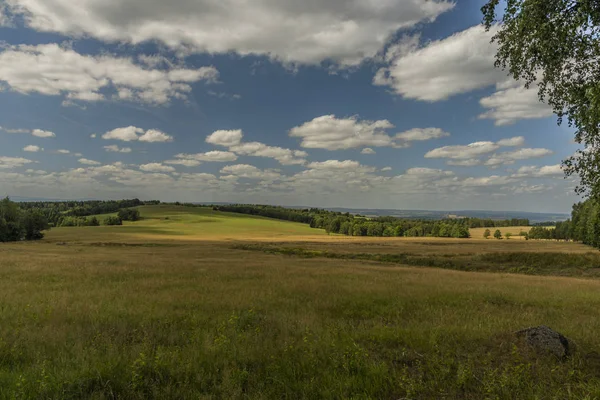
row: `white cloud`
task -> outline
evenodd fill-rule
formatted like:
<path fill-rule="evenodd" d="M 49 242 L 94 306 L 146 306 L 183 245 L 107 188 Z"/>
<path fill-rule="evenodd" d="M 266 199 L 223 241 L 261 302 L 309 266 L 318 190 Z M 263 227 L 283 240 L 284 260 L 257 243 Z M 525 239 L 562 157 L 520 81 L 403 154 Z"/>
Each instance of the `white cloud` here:
<path fill-rule="evenodd" d="M 24 158 L 16 157 L 14 157 L 0 156 L 0 169 L 11 169 L 24 166 L 24 165 L 35 162 Z"/>
<path fill-rule="evenodd" d="M 476 142 L 466 145 L 453 145 L 434 149 L 425 154 L 425 158 L 444 158 L 449 160 L 446 164 L 456 166 L 474 166 L 483 164 L 481 157 L 487 156 L 503 147 L 518 147 L 524 145 L 525 141 L 522 136 L 518 136 L 501 140 L 497 142 L 486 141 Z M 552 151 L 545 149 L 520 149 L 514 151 L 497 154 L 495 154 L 484 163 L 488 166 L 496 166 L 511 163 L 518 160 L 546 155 Z"/>
<path fill-rule="evenodd" d="M 138 140 L 142 142 L 156 143 L 165 142 L 169 142 L 173 141 L 173 137 L 162 132 L 157 130 L 152 129 L 147 131 L 141 136 L 140 136 Z"/>
<path fill-rule="evenodd" d="M 330 150 L 340 150 L 368 146 L 376 147 L 391 146 L 393 142 L 391 137 L 385 131 L 394 127 L 388 120 L 370 121 L 359 121 L 357 117 L 343 118 L 336 118 L 335 115 L 325 115 L 316 118 L 297 127 L 292 128 L 288 134 L 292 137 L 298 137 L 302 139 L 301 146 L 307 148 L 316 148 Z"/>
<path fill-rule="evenodd" d="M 117 128 L 102 135 L 102 138 L 106 140 L 117 140 L 129 142 L 130 141 L 137 141 L 139 138 L 138 134 L 140 134 L 144 132 L 143 128 L 139 128 L 134 126 L 129 126 L 127 127 Z"/>
<path fill-rule="evenodd" d="M 193 159 L 178 159 L 176 160 L 168 160 L 164 161 L 165 164 L 178 165 L 180 165 L 188 167 L 195 167 L 201 165 L 201 162 Z"/>
<path fill-rule="evenodd" d="M 38 146 L 33 145 L 29 145 L 25 147 L 24 146 L 23 151 L 28 152 L 38 152 L 43 151 L 43 148 L 42 148 Z"/>
<path fill-rule="evenodd" d="M 160 163 L 150 163 L 148 164 L 141 165 L 140 164 L 139 169 L 146 172 L 173 172 L 176 170 L 173 167 L 164 165 Z"/>
<path fill-rule="evenodd" d="M 127 127 L 117 128 L 102 135 L 102 138 L 106 140 L 118 140 L 127 142 L 134 141 L 138 141 L 152 143 L 161 143 L 173 141 L 173 137 L 165 133 L 155 129 L 144 131 L 144 129 L 133 126 L 129 126 Z"/>
<path fill-rule="evenodd" d="M 361 154 L 370 155 L 376 154 L 376 151 L 371 148 L 364 148 L 361 152 Z"/>
<path fill-rule="evenodd" d="M 91 134 L 90 137 L 90 138 L 95 139 L 97 136 L 97 134 L 93 133 L 95 134 Z"/>
<path fill-rule="evenodd" d="M 84 158 L 81 158 L 77 161 L 80 163 L 86 165 L 96 166 L 97 165 L 101 165 L 101 163 L 96 161 Z"/>
<path fill-rule="evenodd" d="M 424 141 L 446 137 L 451 135 L 447 132 L 446 132 L 439 128 L 416 128 L 400 133 L 396 134 L 395 138 L 410 142 L 411 141 Z"/>
<path fill-rule="evenodd" d="M 126 147 L 120 148 L 119 146 L 115 145 L 110 145 L 108 146 L 104 146 L 105 151 L 109 152 L 126 153 L 131 153 L 132 151 L 132 149 L 128 147 Z"/>
<path fill-rule="evenodd" d="M 323 162 L 314 162 L 310 163 L 307 167 L 314 170 L 348 170 L 356 172 L 374 172 L 376 169 L 372 167 L 362 166 L 358 161 L 348 160 L 343 161 L 335 160 L 328 160 Z"/>
<path fill-rule="evenodd" d="M 506 80 L 506 74 L 499 70 L 494 68 L 494 56 L 496 52 L 496 46 L 490 43 L 491 38 L 497 28 L 493 28 L 490 32 L 486 32 L 483 26 L 478 25 L 441 40 L 429 42 L 423 48 L 413 47 L 401 53 L 396 57 L 388 57 L 391 61 L 389 66 L 378 71 L 374 84 L 382 86 L 390 86 L 396 93 L 408 98 L 426 101 L 435 101 L 444 100 L 454 95 L 493 85 L 502 80 Z"/>
<path fill-rule="evenodd" d="M 173 49 L 185 52 L 220 53 L 234 52 L 243 55 L 263 55 L 288 63 L 315 64 L 330 59 L 342 65 L 356 65 L 366 58 L 375 56 L 390 36 L 400 29 L 407 29 L 421 22 L 432 22 L 441 14 L 452 9 L 455 3 L 444 0 L 372 0 L 367 2 L 330 0 L 315 2 L 279 1 L 258 0 L 254 1 L 226 0 L 219 2 L 208 0 L 175 0 L 169 3 L 132 0 L 125 2 L 109 2 L 102 0 L 86 0 L 73 7 L 71 0 L 6 0 L 11 11 L 21 15 L 28 26 L 39 31 L 54 32 L 69 36 L 90 36 L 103 41 L 139 44 L 143 42 L 156 40 Z"/>
<path fill-rule="evenodd" d="M 233 165 L 222 168 L 220 172 L 223 174 L 229 174 L 241 178 L 253 179 L 270 180 L 274 180 L 280 178 L 281 176 L 279 172 L 272 170 L 262 170 L 254 166 L 246 164 L 239 164 L 237 165 Z"/>
<path fill-rule="evenodd" d="M 548 117 L 553 115 L 551 107 L 544 103 L 539 101 L 537 89 L 535 85 L 528 89 L 521 87 L 511 87 L 504 89 L 500 89 L 490 96 L 481 99 L 480 104 L 489 110 L 479 116 L 480 119 L 491 119 L 495 121 L 495 125 L 499 126 L 508 125 L 523 119 L 532 119 Z"/>
<path fill-rule="evenodd" d="M 283 165 L 302 165 L 306 163 L 305 159 L 308 155 L 305 151 L 294 150 L 273 146 L 269 146 L 263 143 L 257 142 L 242 142 L 243 136 L 242 130 L 220 130 L 213 133 L 207 137 L 206 142 L 212 144 L 227 147 L 229 151 L 241 155 L 259 157 L 273 158 Z"/>
<path fill-rule="evenodd" d="M 0 54 L 0 82 L 4 81 L 9 88 L 20 93 L 37 93 L 56 96 L 63 95 L 69 100 L 94 101 L 107 100 L 102 92 L 108 89 L 116 91 L 121 99 L 152 104 L 167 104 L 173 98 L 185 99 L 191 90 L 191 83 L 202 81 L 213 82 L 218 78 L 218 71 L 213 67 L 203 67 L 195 70 L 187 69 L 148 69 L 136 64 L 129 58 L 118 58 L 107 55 L 93 56 L 80 54 L 71 49 L 54 44 L 46 44 L 37 46 L 23 45 L 5 47 Z M 45 1 L 38 6 L 45 8 L 49 5 Z M 122 91 L 127 91 L 128 96 L 121 96 Z"/>
<path fill-rule="evenodd" d="M 219 130 L 214 132 L 206 138 L 206 142 L 212 144 L 227 147 L 233 146 L 238 144 L 241 142 L 243 135 L 242 130 Z"/>
<path fill-rule="evenodd" d="M 390 167 L 385 167 L 380 170 L 383 172 L 391 171 L 393 169 Z"/>
<path fill-rule="evenodd" d="M 60 149 L 56 151 L 58 154 L 70 154 L 70 151 L 65 149 Z"/>
<path fill-rule="evenodd" d="M 485 162 L 485 165 L 490 166 L 495 166 L 511 164 L 518 160 L 524 160 L 534 158 L 539 158 L 553 154 L 553 151 L 543 148 L 525 148 L 513 151 L 501 153 L 499 154 L 495 154 Z"/>
<path fill-rule="evenodd" d="M 541 166 L 543 167 L 535 166 L 524 166 L 519 169 L 512 177 L 534 177 L 538 178 L 555 177 L 564 177 L 564 172 L 561 165 L 557 164 L 558 165 Z"/>
<path fill-rule="evenodd" d="M 211 151 L 204 153 L 192 154 L 188 154 L 182 153 L 175 156 L 176 158 L 185 160 L 213 162 L 227 162 L 236 161 L 238 158 L 236 154 L 231 152 L 225 151 Z M 176 163 L 170 162 L 174 165 Z M 195 165 L 199 165 L 199 163 Z"/>
<path fill-rule="evenodd" d="M 15 129 L 5 128 L 0 128 L 1 129 L 8 133 L 13 134 L 19 134 L 26 133 L 30 133 L 31 131 L 27 129 L 23 129 L 19 128 Z"/>
<path fill-rule="evenodd" d="M 458 145 L 446 146 L 434 149 L 425 154 L 425 158 L 447 158 L 456 160 L 469 159 L 477 157 L 494 152 L 501 147 L 496 143 L 488 141 L 482 141 L 480 142 L 476 142 L 466 145 Z"/>
<path fill-rule="evenodd" d="M 56 137 L 55 133 L 51 132 L 52 131 L 47 131 L 39 129 L 35 129 L 31 132 L 33 136 L 34 136 L 42 138 L 52 138 Z"/>
<path fill-rule="evenodd" d="M 511 147 L 517 147 L 521 146 L 525 144 L 525 139 L 522 135 L 517 137 L 510 138 L 506 139 L 502 139 L 496 143 L 500 146 Z"/>
<path fill-rule="evenodd" d="M 347 118 L 338 118 L 334 115 L 324 115 L 307 122 L 300 126 L 292 128 L 288 134 L 292 137 L 298 137 L 302 139 L 301 146 L 307 148 L 316 148 L 330 150 L 342 150 L 361 147 L 394 147 L 398 148 L 409 147 L 412 141 L 424 141 L 449 136 L 450 134 L 438 128 L 415 128 L 392 137 L 386 132 L 395 127 L 387 120 L 380 120 L 376 121 L 360 120 L 355 116 Z"/>

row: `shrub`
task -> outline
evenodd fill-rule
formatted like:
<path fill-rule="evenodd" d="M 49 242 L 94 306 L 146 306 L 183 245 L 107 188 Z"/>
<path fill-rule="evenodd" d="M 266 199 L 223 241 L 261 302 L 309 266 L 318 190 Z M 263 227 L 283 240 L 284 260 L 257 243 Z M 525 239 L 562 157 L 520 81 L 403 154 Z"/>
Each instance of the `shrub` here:
<path fill-rule="evenodd" d="M 121 225 L 122 225 L 122 219 L 117 216 L 110 216 L 104 219 L 104 225 L 110 226 Z"/>
<path fill-rule="evenodd" d="M 123 221 L 137 221 L 140 219 L 140 215 L 139 211 L 140 210 L 128 208 L 130 209 L 123 209 L 118 212 L 118 217 Z"/>

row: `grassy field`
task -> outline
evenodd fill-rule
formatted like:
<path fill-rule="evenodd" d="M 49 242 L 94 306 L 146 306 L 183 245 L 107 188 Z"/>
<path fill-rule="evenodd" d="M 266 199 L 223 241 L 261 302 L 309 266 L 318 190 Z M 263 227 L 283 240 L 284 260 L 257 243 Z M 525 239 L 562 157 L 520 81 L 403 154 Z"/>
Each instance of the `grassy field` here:
<path fill-rule="evenodd" d="M 422 399 L 600 399 L 600 351 L 599 332 L 600 281 L 594 278 L 599 255 L 579 244 L 509 240 L 400 239 L 331 237 L 302 225 L 198 209 L 166 207 L 142 207 L 143 220 L 120 227 L 62 228 L 50 231 L 43 242 L 0 244 L 0 399 Z M 565 362 L 531 352 L 512 335 L 518 329 L 542 323 L 550 326 L 577 342 L 577 353 Z M 452 263 L 430 268 L 426 265 L 442 260 Z M 522 266 L 509 274 L 501 266 Z"/>

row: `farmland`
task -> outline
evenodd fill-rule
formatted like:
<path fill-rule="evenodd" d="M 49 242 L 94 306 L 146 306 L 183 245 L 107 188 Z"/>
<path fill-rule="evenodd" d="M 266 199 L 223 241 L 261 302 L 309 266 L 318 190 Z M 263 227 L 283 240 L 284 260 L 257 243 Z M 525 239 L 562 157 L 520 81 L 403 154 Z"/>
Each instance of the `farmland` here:
<path fill-rule="evenodd" d="M 0 398 L 111 399 L 115 398 L 298 399 L 330 398 L 379 399 L 505 399 L 522 398 L 591 399 L 600 397 L 600 347 L 597 338 L 600 322 L 596 316 L 600 304 L 599 255 L 590 247 L 568 242 L 482 239 L 392 238 L 366 238 L 331 235 L 306 225 L 244 215 L 216 212 L 210 209 L 167 206 L 140 206 L 142 220 L 119 226 L 57 228 L 48 232 L 44 241 L 0 244 Z M 565 362 L 531 352 L 511 334 L 520 328 L 547 324 L 576 342 L 578 351 Z"/>

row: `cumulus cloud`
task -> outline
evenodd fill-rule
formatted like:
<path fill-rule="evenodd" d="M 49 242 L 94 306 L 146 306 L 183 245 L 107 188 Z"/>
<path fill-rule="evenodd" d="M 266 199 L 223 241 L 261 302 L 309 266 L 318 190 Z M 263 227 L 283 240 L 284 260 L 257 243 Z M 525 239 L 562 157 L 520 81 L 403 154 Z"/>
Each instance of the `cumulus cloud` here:
<path fill-rule="evenodd" d="M 383 172 L 391 171 L 393 169 L 390 167 L 385 167 L 380 170 Z"/>
<path fill-rule="evenodd" d="M 446 146 L 434 149 L 425 154 L 425 158 L 445 158 L 457 160 L 466 159 L 470 159 L 494 152 L 501 147 L 499 144 L 489 141 L 482 141 L 480 142 L 476 142 L 466 145 L 458 145 Z"/>
<path fill-rule="evenodd" d="M 25 165 L 31 163 L 35 162 L 34 161 L 19 157 L 14 157 L 0 156 L 0 169 L 11 169 L 24 166 Z"/>
<path fill-rule="evenodd" d="M 226 0 L 216 3 L 210 0 L 175 0 L 169 3 L 132 0 L 125 2 L 109 2 L 102 0 L 88 0 L 73 7 L 71 0 L 7 0 L 10 11 L 23 17 L 27 26 L 40 31 L 55 32 L 69 36 L 89 36 L 105 41 L 137 44 L 155 40 L 175 50 L 186 52 L 221 53 L 234 52 L 241 55 L 264 55 L 286 63 L 317 64 L 328 59 L 344 66 L 358 65 L 366 58 L 375 56 L 390 36 L 400 29 L 407 29 L 421 22 L 430 22 L 454 7 L 454 3 L 446 0 L 402 0 L 340 1 L 330 0 L 315 2 L 278 1 L 260 0 L 254 1 Z"/>
<path fill-rule="evenodd" d="M 120 148 L 119 146 L 115 145 L 110 145 L 108 146 L 104 146 L 105 151 L 109 152 L 126 153 L 131 153 L 132 151 L 132 149 L 128 147 L 126 147 Z"/>
<path fill-rule="evenodd" d="M 144 164 L 139 166 L 139 169 L 143 171 L 150 172 L 173 172 L 176 170 L 173 167 L 164 165 L 160 163 L 147 163 L 149 164 Z"/>
<path fill-rule="evenodd" d="M 206 138 L 206 142 L 212 144 L 220 146 L 228 147 L 236 145 L 240 143 L 243 137 L 243 133 L 242 130 L 219 130 L 214 132 Z"/>
<path fill-rule="evenodd" d="M 398 148 L 407 147 L 414 141 L 424 141 L 449 136 L 449 134 L 438 128 L 416 128 L 396 135 L 392 137 L 386 132 L 395 127 L 387 120 L 381 120 L 375 121 L 361 120 L 356 116 L 345 118 L 338 118 L 334 115 L 324 115 L 307 122 L 300 126 L 292 128 L 288 134 L 292 137 L 298 137 L 302 139 L 301 146 L 307 148 L 316 148 L 330 150 L 342 150 L 361 147 L 394 147 Z"/>
<path fill-rule="evenodd" d="M 378 70 L 373 80 L 373 85 L 390 87 L 396 93 L 406 98 L 432 102 L 448 99 L 452 96 L 495 85 L 496 92 L 480 100 L 480 105 L 488 110 L 479 116 L 480 119 L 493 119 L 498 126 L 511 124 L 522 119 L 544 118 L 552 115 L 552 110 L 538 99 L 536 87 L 527 89 L 520 83 L 509 78 L 505 72 L 494 67 L 497 45 L 491 42 L 491 38 L 499 28 L 494 26 L 488 33 L 480 24 L 440 40 L 429 42 L 420 47 L 417 36 L 406 38 L 397 45 L 390 46 L 384 57 L 386 66 Z"/>
<path fill-rule="evenodd" d="M 376 154 L 376 151 L 371 148 L 364 148 L 361 152 L 361 154 L 370 155 Z"/>
<path fill-rule="evenodd" d="M 200 161 L 211 162 L 227 162 L 236 161 L 238 158 L 236 154 L 228 151 L 210 151 L 205 153 L 189 154 L 181 153 L 176 155 L 175 157 L 182 160 L 187 160 L 198 161 L 198 166 Z M 172 164 L 178 164 L 175 162 L 169 162 Z"/>
<path fill-rule="evenodd" d="M 519 120 L 543 118 L 554 115 L 551 107 L 544 103 L 539 101 L 537 88 L 535 85 L 528 89 L 524 87 L 512 87 L 504 89 L 500 89 L 490 96 L 482 98 L 480 101 L 481 106 L 489 110 L 479 116 L 480 119 L 491 119 L 495 121 L 495 125 L 500 126 L 509 125 Z"/>
<path fill-rule="evenodd" d="M 283 165 L 302 165 L 306 163 L 305 159 L 308 155 L 305 151 L 293 150 L 274 146 L 270 146 L 259 142 L 242 142 L 243 136 L 242 130 L 220 130 L 214 132 L 206 138 L 206 142 L 212 144 L 220 146 L 227 147 L 230 152 L 240 155 L 259 157 L 273 158 Z"/>
<path fill-rule="evenodd" d="M 494 57 L 496 50 L 496 46 L 490 43 L 491 38 L 498 28 L 493 28 L 490 32 L 486 32 L 483 26 L 478 25 L 441 40 L 429 42 L 423 47 L 413 46 L 397 55 L 393 54 L 387 57 L 390 62 L 388 66 L 379 70 L 373 83 L 380 86 L 389 86 L 398 94 L 406 98 L 432 102 L 446 99 L 454 95 L 493 85 L 502 80 L 506 80 L 506 74 L 494 68 Z"/>
<path fill-rule="evenodd" d="M 188 167 L 195 167 L 201 165 L 201 162 L 193 159 L 176 159 L 174 160 L 168 160 L 164 161 L 165 164 L 176 165 L 180 165 Z"/>
<path fill-rule="evenodd" d="M 90 138 L 95 139 L 97 136 L 97 134 L 93 133 L 95 134 L 91 134 L 90 137 Z"/>
<path fill-rule="evenodd" d="M 237 165 L 232 165 L 222 168 L 220 172 L 223 174 L 229 174 L 241 178 L 253 179 L 268 180 L 273 180 L 277 179 L 281 177 L 280 173 L 274 170 L 262 170 L 254 166 L 247 164 L 239 164 Z"/>
<path fill-rule="evenodd" d="M 28 152 L 39 152 L 44 150 L 44 149 L 38 146 L 34 145 L 28 145 L 23 148 L 23 151 Z"/>
<path fill-rule="evenodd" d="M 173 137 L 162 132 L 158 130 L 152 129 L 147 131 L 141 136 L 137 139 L 142 142 L 157 143 L 165 142 L 169 142 L 173 141 Z"/>
<path fill-rule="evenodd" d="M 191 89 L 190 84 L 201 81 L 212 82 L 217 80 L 219 73 L 214 67 L 204 67 L 197 69 L 149 69 L 134 63 L 132 59 L 114 57 L 107 55 L 93 56 L 80 54 L 71 49 L 54 44 L 45 44 L 36 46 L 22 45 L 5 47 L 0 54 L 0 82 L 4 82 L 8 88 L 21 93 L 39 93 L 45 95 L 64 96 L 69 103 L 75 100 L 90 102 L 108 100 L 104 93 L 107 89 L 115 92 L 114 98 L 157 105 L 168 104 L 172 98 L 186 99 Z M 49 5 L 44 1 L 44 9 Z"/>
<path fill-rule="evenodd" d="M 553 151 L 543 148 L 524 148 L 518 150 L 496 154 L 489 158 L 485 163 L 485 165 L 490 166 L 495 166 L 512 164 L 518 160 L 523 160 L 535 158 L 539 158 L 553 154 Z"/>
<path fill-rule="evenodd" d="M 80 163 L 86 165 L 94 166 L 99 165 L 101 165 L 101 163 L 96 161 L 84 158 L 81 158 L 77 161 Z"/>
<path fill-rule="evenodd" d="M 31 135 L 41 138 L 52 138 L 56 137 L 55 133 L 51 132 L 52 131 L 47 131 L 39 129 L 34 129 L 31 133 L 33 134 Z"/>
<path fill-rule="evenodd" d="M 58 154 L 70 154 L 70 151 L 65 149 L 60 149 L 56 151 Z"/>
<path fill-rule="evenodd" d="M 102 138 L 106 140 L 118 140 L 127 142 L 138 141 L 152 143 L 161 143 L 173 141 L 173 137 L 156 129 L 151 129 L 144 132 L 144 129 L 133 126 L 129 126 L 127 127 L 117 128 L 102 135 Z"/>
<path fill-rule="evenodd" d="M 326 115 L 316 118 L 297 127 L 292 128 L 288 134 L 292 137 L 298 137 L 302 139 L 301 146 L 307 148 L 316 148 L 330 150 L 340 150 L 368 146 L 376 147 L 391 146 L 393 142 L 391 137 L 385 131 L 394 127 L 388 120 L 370 121 L 364 120 L 359 122 L 358 117 L 342 118 L 338 118 L 334 115 Z"/>
<path fill-rule="evenodd" d="M 2 127 L 1 129 L 8 133 L 13 134 L 17 134 L 28 133 L 32 132 L 30 131 L 31 130 L 18 128 L 14 129 L 6 128 Z"/>
<path fill-rule="evenodd" d="M 396 138 L 407 142 L 416 141 L 424 141 L 446 137 L 450 136 L 450 133 L 446 132 L 439 128 L 416 128 L 400 133 L 396 134 Z"/>
<path fill-rule="evenodd" d="M 512 177 L 533 177 L 537 178 L 558 177 L 564 177 L 564 172 L 561 165 L 557 164 L 558 165 L 538 166 L 524 166 L 518 169 L 518 171 Z"/>
<path fill-rule="evenodd" d="M 517 137 L 510 138 L 506 139 L 502 139 L 496 143 L 500 146 L 511 147 L 517 147 L 521 146 L 525 144 L 525 139 L 522 135 Z"/>
<path fill-rule="evenodd" d="M 513 151 L 490 155 L 503 147 L 519 147 L 525 144 L 525 139 L 521 136 L 499 140 L 498 142 L 484 141 L 476 142 L 466 145 L 458 145 L 446 146 L 434 149 L 425 154 L 425 158 L 437 158 L 448 159 L 447 165 L 460 166 L 474 166 L 483 164 L 482 157 L 490 157 L 484 164 L 488 166 L 495 166 L 512 163 L 516 160 L 520 160 L 544 156 L 553 153 L 549 150 L 545 149 L 521 149 Z"/>

